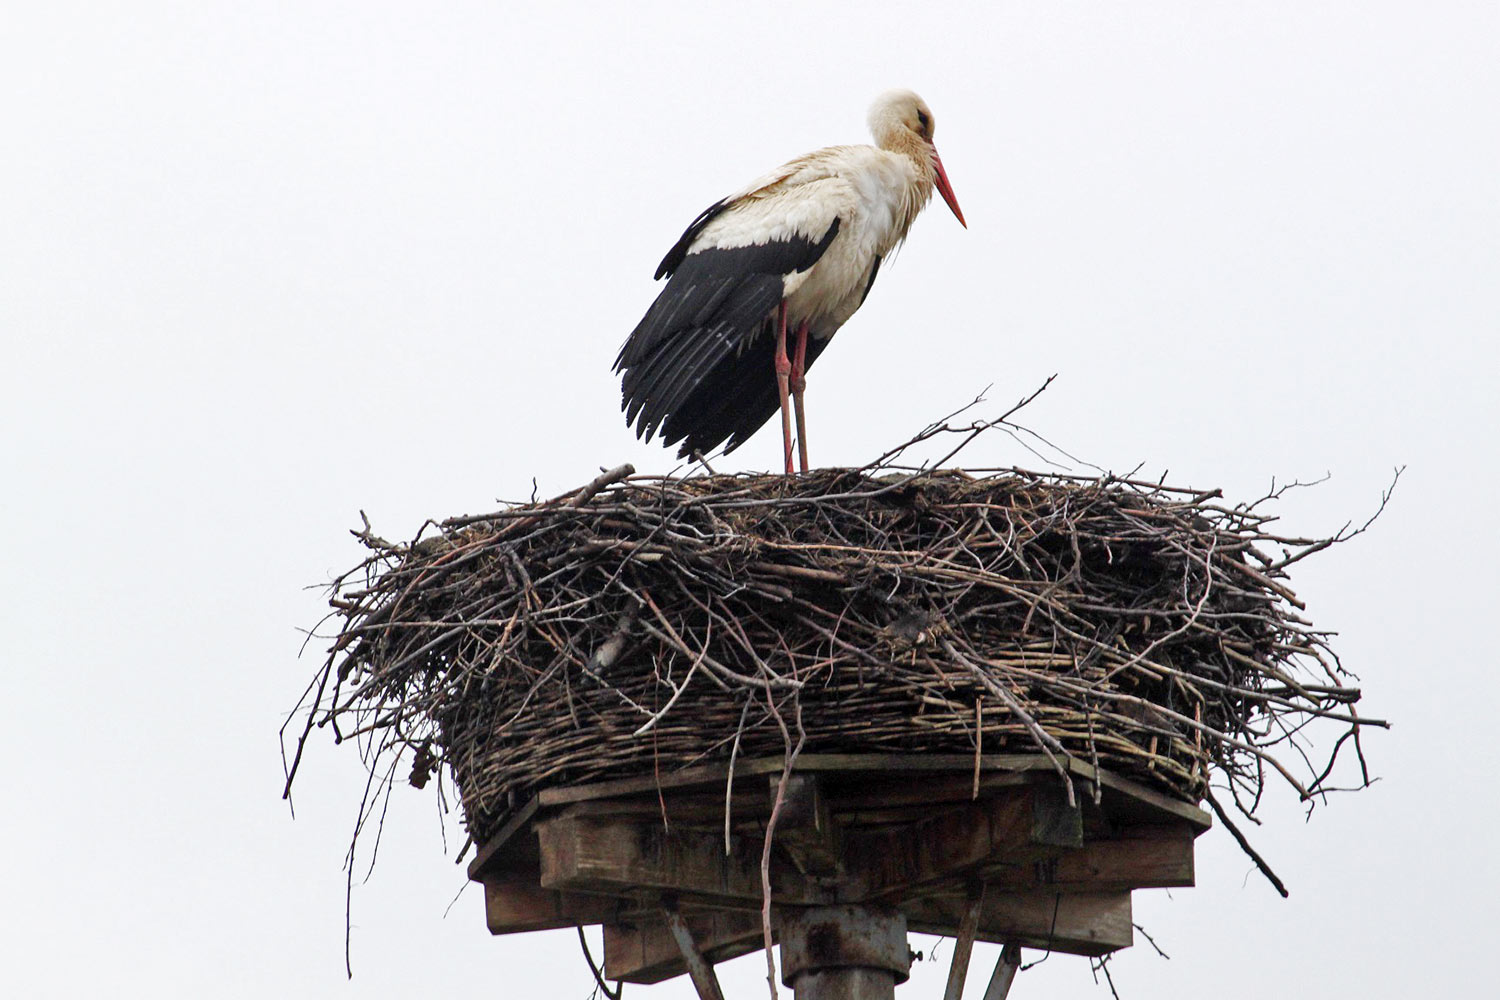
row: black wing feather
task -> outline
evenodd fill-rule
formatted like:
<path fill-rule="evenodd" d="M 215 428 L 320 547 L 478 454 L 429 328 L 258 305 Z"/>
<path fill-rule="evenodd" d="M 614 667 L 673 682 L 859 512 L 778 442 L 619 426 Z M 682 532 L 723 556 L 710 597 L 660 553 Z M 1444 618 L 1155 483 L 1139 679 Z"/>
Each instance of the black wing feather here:
<path fill-rule="evenodd" d="M 779 411 L 779 393 L 773 367 L 775 347 L 773 320 L 765 324 L 764 335 L 755 339 L 745 351 L 715 368 L 665 421 L 661 434 L 664 444 L 682 442 L 678 455 L 689 458 L 694 452 L 705 454 L 727 440 L 726 454 L 740 446 Z M 806 356 L 806 366 L 809 370 L 832 339 L 809 338 Z"/>
<path fill-rule="evenodd" d="M 679 267 L 687 255 L 692 244 L 710 222 L 728 208 L 731 202 L 726 199 L 717 202 L 705 209 L 689 226 L 660 263 L 654 275 L 655 280 L 672 275 Z"/>
<path fill-rule="evenodd" d="M 705 453 L 732 436 L 731 449 L 744 441 L 776 411 L 779 402 L 774 373 L 774 314 L 784 291 L 786 275 L 808 270 L 821 257 L 838 233 L 840 222 L 835 218 L 821 239 L 795 238 L 751 246 L 687 250 L 708 223 L 728 206 L 721 202 L 700 215 L 662 262 L 658 272 L 672 277 L 622 347 L 614 365 L 622 375 L 622 405 L 627 421 L 645 441 L 659 433 L 667 445 L 686 439 L 683 454 L 696 450 Z M 824 341 L 809 342 L 808 365 L 822 349 Z"/>

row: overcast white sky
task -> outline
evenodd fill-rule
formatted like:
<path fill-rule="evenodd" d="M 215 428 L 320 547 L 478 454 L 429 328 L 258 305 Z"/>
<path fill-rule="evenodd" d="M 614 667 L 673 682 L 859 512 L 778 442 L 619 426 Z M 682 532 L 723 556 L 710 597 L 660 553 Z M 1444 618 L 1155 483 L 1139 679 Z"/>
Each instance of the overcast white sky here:
<path fill-rule="evenodd" d="M 909 85 L 935 108 L 938 144 L 971 228 L 932 207 L 810 380 L 814 462 L 858 465 L 993 382 L 1001 403 L 1060 373 L 1028 422 L 1085 459 L 1252 499 L 1276 479 L 1333 477 L 1281 505 L 1288 532 L 1326 533 L 1372 512 L 1396 465 L 1409 466 L 1390 508 L 1370 534 L 1300 565 L 1292 581 L 1366 688 L 1365 711 L 1399 723 L 1365 744 L 1382 784 L 1303 817 L 1282 794 L 1254 838 L 1293 890 L 1281 901 L 1219 829 L 1200 840 L 1197 889 L 1137 894 L 1137 916 L 1173 959 L 1131 948 L 1113 966 L 1125 998 L 1479 995 L 1492 986 L 1497 907 L 1495 740 L 1496 383 L 1500 303 L 1500 23 L 1496 3 L 1397 3 L 665 4 L 363 3 L 13 3 L 0 24 L 0 513 L 0 659 L 6 684 L 0 741 L 0 990 L 14 996 L 587 996 L 592 986 L 571 932 L 491 939 L 472 889 L 444 916 L 463 879 L 429 793 L 399 793 L 373 880 L 355 890 L 354 981 L 343 979 L 343 858 L 361 778 L 349 747 L 313 746 L 292 821 L 281 801 L 276 729 L 316 664 L 321 644 L 299 660 L 300 631 L 321 617 L 319 585 L 361 555 L 348 530 L 365 508 L 383 535 L 409 536 L 422 520 L 570 487 L 619 461 L 666 471 L 670 454 L 634 443 L 619 414 L 613 354 L 652 298 L 654 265 L 698 210 L 772 166 L 821 144 L 864 141 L 864 111 L 880 90 Z M 1083 960 L 1058 956 L 1019 978 L 1016 997 L 1102 998 Z M 764 996 L 759 957 L 720 969 L 731 997 Z M 765 469 L 777 462 L 777 435 L 766 431 L 720 467 Z M 947 966 L 924 963 L 899 996 L 938 997 Z M 998 436 L 969 455 L 972 465 L 1032 461 Z M 628 993 L 665 999 L 692 995 L 681 982 Z M 995 950 L 980 948 L 970 989 L 980 992 Z"/>

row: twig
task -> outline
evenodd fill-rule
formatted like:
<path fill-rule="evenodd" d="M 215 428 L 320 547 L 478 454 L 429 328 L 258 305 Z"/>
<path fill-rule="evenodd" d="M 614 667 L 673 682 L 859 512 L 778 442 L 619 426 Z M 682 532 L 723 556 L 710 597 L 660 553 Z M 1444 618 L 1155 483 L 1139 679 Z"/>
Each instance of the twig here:
<path fill-rule="evenodd" d="M 1289 897 L 1289 891 L 1281 880 L 1257 851 L 1252 847 L 1247 839 L 1230 818 L 1209 789 L 1205 787 L 1204 794 L 1214 812 L 1229 831 L 1243 852 L 1247 855 L 1283 898 Z"/>
<path fill-rule="evenodd" d="M 600 993 L 608 1000 L 619 1000 L 623 992 L 623 982 L 617 981 L 615 989 L 611 991 L 604 980 L 602 971 L 593 959 L 585 935 L 583 925 L 578 925 L 577 930 L 580 947 Z"/>
<path fill-rule="evenodd" d="M 775 828 L 783 805 L 786 790 L 796 759 L 803 747 L 806 735 L 802 728 L 800 699 L 797 704 L 798 737 L 794 746 L 784 720 L 776 707 L 769 685 L 765 692 L 768 705 L 787 746 L 784 762 L 763 842 L 760 870 L 762 893 L 762 933 L 767 966 L 767 979 L 771 1000 L 779 1000 L 772 934 L 771 911 L 770 859 Z"/>

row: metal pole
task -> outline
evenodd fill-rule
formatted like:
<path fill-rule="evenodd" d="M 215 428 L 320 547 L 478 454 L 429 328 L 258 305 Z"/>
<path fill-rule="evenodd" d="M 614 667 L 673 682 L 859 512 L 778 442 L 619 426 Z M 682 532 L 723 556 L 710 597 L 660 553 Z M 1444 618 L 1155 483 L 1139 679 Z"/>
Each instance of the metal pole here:
<path fill-rule="evenodd" d="M 793 988 L 795 1000 L 894 1000 L 894 987 L 909 978 L 910 958 L 904 916 L 896 911 L 874 907 L 841 905 L 806 909 L 786 919 L 780 930 L 783 983 Z"/>

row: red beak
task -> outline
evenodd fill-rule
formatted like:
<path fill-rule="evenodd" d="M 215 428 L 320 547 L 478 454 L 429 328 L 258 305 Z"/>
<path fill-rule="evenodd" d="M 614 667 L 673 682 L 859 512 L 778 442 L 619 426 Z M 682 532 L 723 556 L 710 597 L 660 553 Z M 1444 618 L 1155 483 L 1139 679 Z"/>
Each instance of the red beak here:
<path fill-rule="evenodd" d="M 932 161 L 936 174 L 936 186 L 939 192 L 961 225 L 968 228 L 940 158 L 934 148 L 932 155 Z"/>

